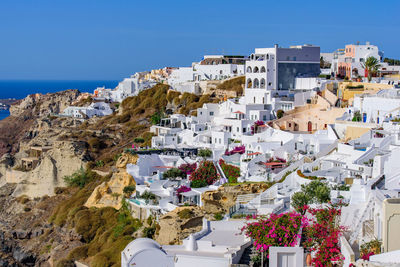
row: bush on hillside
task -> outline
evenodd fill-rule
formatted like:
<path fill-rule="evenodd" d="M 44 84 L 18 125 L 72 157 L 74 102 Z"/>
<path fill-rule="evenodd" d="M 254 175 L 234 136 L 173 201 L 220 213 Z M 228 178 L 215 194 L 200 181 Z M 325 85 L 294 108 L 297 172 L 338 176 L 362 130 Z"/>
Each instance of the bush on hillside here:
<path fill-rule="evenodd" d="M 73 173 L 72 175 L 63 177 L 65 182 L 66 182 L 68 186 L 76 186 L 82 188 L 88 183 L 92 181 L 96 178 L 96 175 L 93 171 L 89 170 L 85 170 L 85 169 L 81 167 L 81 169 Z"/>
<path fill-rule="evenodd" d="M 186 178 L 186 174 L 181 170 L 177 168 L 172 168 L 163 173 L 163 177 L 164 179 L 168 179 L 169 178 L 174 179 L 178 177 Z"/>

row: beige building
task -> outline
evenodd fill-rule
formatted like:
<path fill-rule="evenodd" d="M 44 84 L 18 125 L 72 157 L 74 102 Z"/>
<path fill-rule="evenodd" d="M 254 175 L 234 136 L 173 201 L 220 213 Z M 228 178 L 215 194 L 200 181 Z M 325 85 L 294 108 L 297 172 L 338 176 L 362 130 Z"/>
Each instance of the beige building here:
<path fill-rule="evenodd" d="M 400 198 L 388 198 L 383 201 L 383 220 L 384 218 L 382 238 L 383 250 L 384 252 L 388 252 L 396 250 L 400 250 Z"/>
<path fill-rule="evenodd" d="M 342 108 L 338 108 L 334 106 L 337 100 L 337 99 L 330 91 L 326 90 L 321 93 L 317 94 L 311 99 L 311 103 L 304 106 L 297 107 L 292 110 L 286 112 L 282 118 L 270 122 L 270 125 L 276 129 L 291 131 L 309 132 L 313 132 L 326 129 L 328 124 L 333 124 L 337 118 L 342 116 L 346 110 Z"/>
<path fill-rule="evenodd" d="M 353 99 L 355 95 L 360 94 L 374 94 L 380 91 L 380 90 L 393 88 L 393 85 L 384 84 L 376 83 L 352 82 L 340 82 L 338 88 L 337 93 L 337 97 L 343 101 L 347 101 L 351 105 Z"/>

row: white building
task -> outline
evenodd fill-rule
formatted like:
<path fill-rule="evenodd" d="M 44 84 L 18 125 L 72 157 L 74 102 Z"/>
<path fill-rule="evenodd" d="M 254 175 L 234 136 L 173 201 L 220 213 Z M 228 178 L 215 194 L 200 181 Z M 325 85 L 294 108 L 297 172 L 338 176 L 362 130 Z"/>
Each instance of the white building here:
<path fill-rule="evenodd" d="M 200 62 L 193 62 L 191 67 L 180 67 L 173 70 L 168 80 L 168 84 L 175 90 L 182 92 L 186 92 L 199 94 L 201 93 L 200 82 L 205 81 L 225 80 L 234 77 L 244 75 L 244 58 L 231 58 L 228 56 L 219 55 L 215 56 L 204 56 L 204 59 Z"/>
<path fill-rule="evenodd" d="M 251 245 L 251 239 L 246 237 L 242 234 L 240 229 L 244 226 L 244 221 L 208 221 L 203 218 L 203 229 L 199 232 L 192 234 L 184 240 L 182 245 L 168 245 L 160 246 L 155 241 L 148 239 L 138 239 L 131 242 L 123 251 L 121 257 L 122 257 L 121 266 L 125 267 L 132 266 L 164 266 L 185 267 L 189 266 L 196 267 L 228 267 L 239 262 L 245 249 Z"/>
<path fill-rule="evenodd" d="M 152 87 L 158 83 L 155 81 L 145 79 L 145 76 L 151 72 L 138 72 L 128 78 L 126 78 L 119 83 L 116 88 L 112 89 L 106 89 L 105 87 L 101 87 L 97 88 L 94 92 L 94 96 L 99 98 L 103 98 L 112 102 L 122 102 L 125 98 L 136 95 L 141 91 Z"/>
<path fill-rule="evenodd" d="M 85 107 L 69 106 L 59 115 L 64 116 L 65 116 L 84 119 L 89 118 L 96 116 L 98 116 L 98 117 L 111 115 L 113 112 L 108 103 L 100 102 L 96 102 L 89 105 L 91 106 Z"/>
<path fill-rule="evenodd" d="M 373 95 L 369 95 L 365 94 L 361 95 L 356 95 L 354 98 L 353 108 L 354 112 L 359 111 L 361 115 L 363 122 L 369 123 L 373 123 L 382 124 L 385 120 L 389 120 L 400 116 L 400 91 L 395 89 L 389 89 L 385 90 L 382 90 L 377 93 Z"/>

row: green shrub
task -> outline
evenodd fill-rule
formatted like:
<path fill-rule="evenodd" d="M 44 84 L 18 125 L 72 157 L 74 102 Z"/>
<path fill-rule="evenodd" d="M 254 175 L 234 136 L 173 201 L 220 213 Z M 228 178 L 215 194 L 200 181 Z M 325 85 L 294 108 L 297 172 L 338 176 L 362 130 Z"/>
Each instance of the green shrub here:
<path fill-rule="evenodd" d="M 168 179 L 166 178 L 171 178 L 173 179 L 178 177 L 182 177 L 182 178 L 186 177 L 185 173 L 181 170 L 177 168 L 172 168 L 163 173 L 163 178 Z"/>
<path fill-rule="evenodd" d="M 178 212 L 178 214 L 179 218 L 182 219 L 188 219 L 192 218 L 192 217 L 194 214 L 192 210 L 190 209 L 184 209 Z"/>
<path fill-rule="evenodd" d="M 144 138 L 140 137 L 136 137 L 138 138 L 134 138 L 134 143 L 144 143 L 145 142 Z"/>
<path fill-rule="evenodd" d="M 148 238 L 153 239 L 156 231 L 156 227 L 154 226 L 150 226 L 152 227 L 145 227 L 143 230 L 143 237 L 147 237 Z"/>
<path fill-rule="evenodd" d="M 195 180 L 191 181 L 191 187 L 194 188 L 199 188 L 208 186 L 207 182 L 204 180 Z"/>
<path fill-rule="evenodd" d="M 198 153 L 198 156 L 205 158 L 208 158 L 212 156 L 212 151 L 209 149 L 200 149 Z"/>
<path fill-rule="evenodd" d="M 222 213 L 215 213 L 214 215 L 214 219 L 218 221 L 222 220 L 224 217 Z"/>
<path fill-rule="evenodd" d="M 96 163 L 96 167 L 103 167 L 105 165 L 104 162 L 105 161 L 99 160 L 97 161 L 96 161 L 95 165 Z"/>
<path fill-rule="evenodd" d="M 65 176 L 64 179 L 68 186 L 77 186 L 81 188 L 83 188 L 87 183 L 92 181 L 95 177 L 95 175 L 92 171 L 88 170 L 86 170 L 81 167 L 82 168 L 69 176 Z"/>
<path fill-rule="evenodd" d="M 135 185 L 128 185 L 130 186 L 126 186 L 123 188 L 123 192 L 127 198 L 128 197 L 131 196 L 131 195 L 136 189 Z"/>
<path fill-rule="evenodd" d="M 277 111 L 277 118 L 279 119 L 283 117 L 284 115 L 284 111 L 280 109 L 280 110 Z"/>

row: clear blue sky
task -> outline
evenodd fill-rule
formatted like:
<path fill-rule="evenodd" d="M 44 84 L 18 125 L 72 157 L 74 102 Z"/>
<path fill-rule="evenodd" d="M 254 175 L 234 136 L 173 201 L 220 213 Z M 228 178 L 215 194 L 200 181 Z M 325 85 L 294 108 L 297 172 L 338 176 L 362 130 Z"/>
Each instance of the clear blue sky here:
<path fill-rule="evenodd" d="M 276 43 L 282 46 L 309 43 L 321 46 L 322 52 L 330 52 L 349 43 L 369 41 L 382 49 L 387 57 L 400 58 L 400 21 L 397 16 L 400 9 L 400 0 L 368 1 L 341 0 L 331 1 L 297 1 L 281 0 L 277 1 L 225 0 L 182 1 L 90 0 L 34 0 L 30 1 L 16 0 L 0 0 L 0 79 L 120 79 L 128 76 L 134 72 L 167 66 L 189 66 L 191 62 L 200 60 L 203 54 L 250 54 L 255 47 L 269 47 Z"/>

